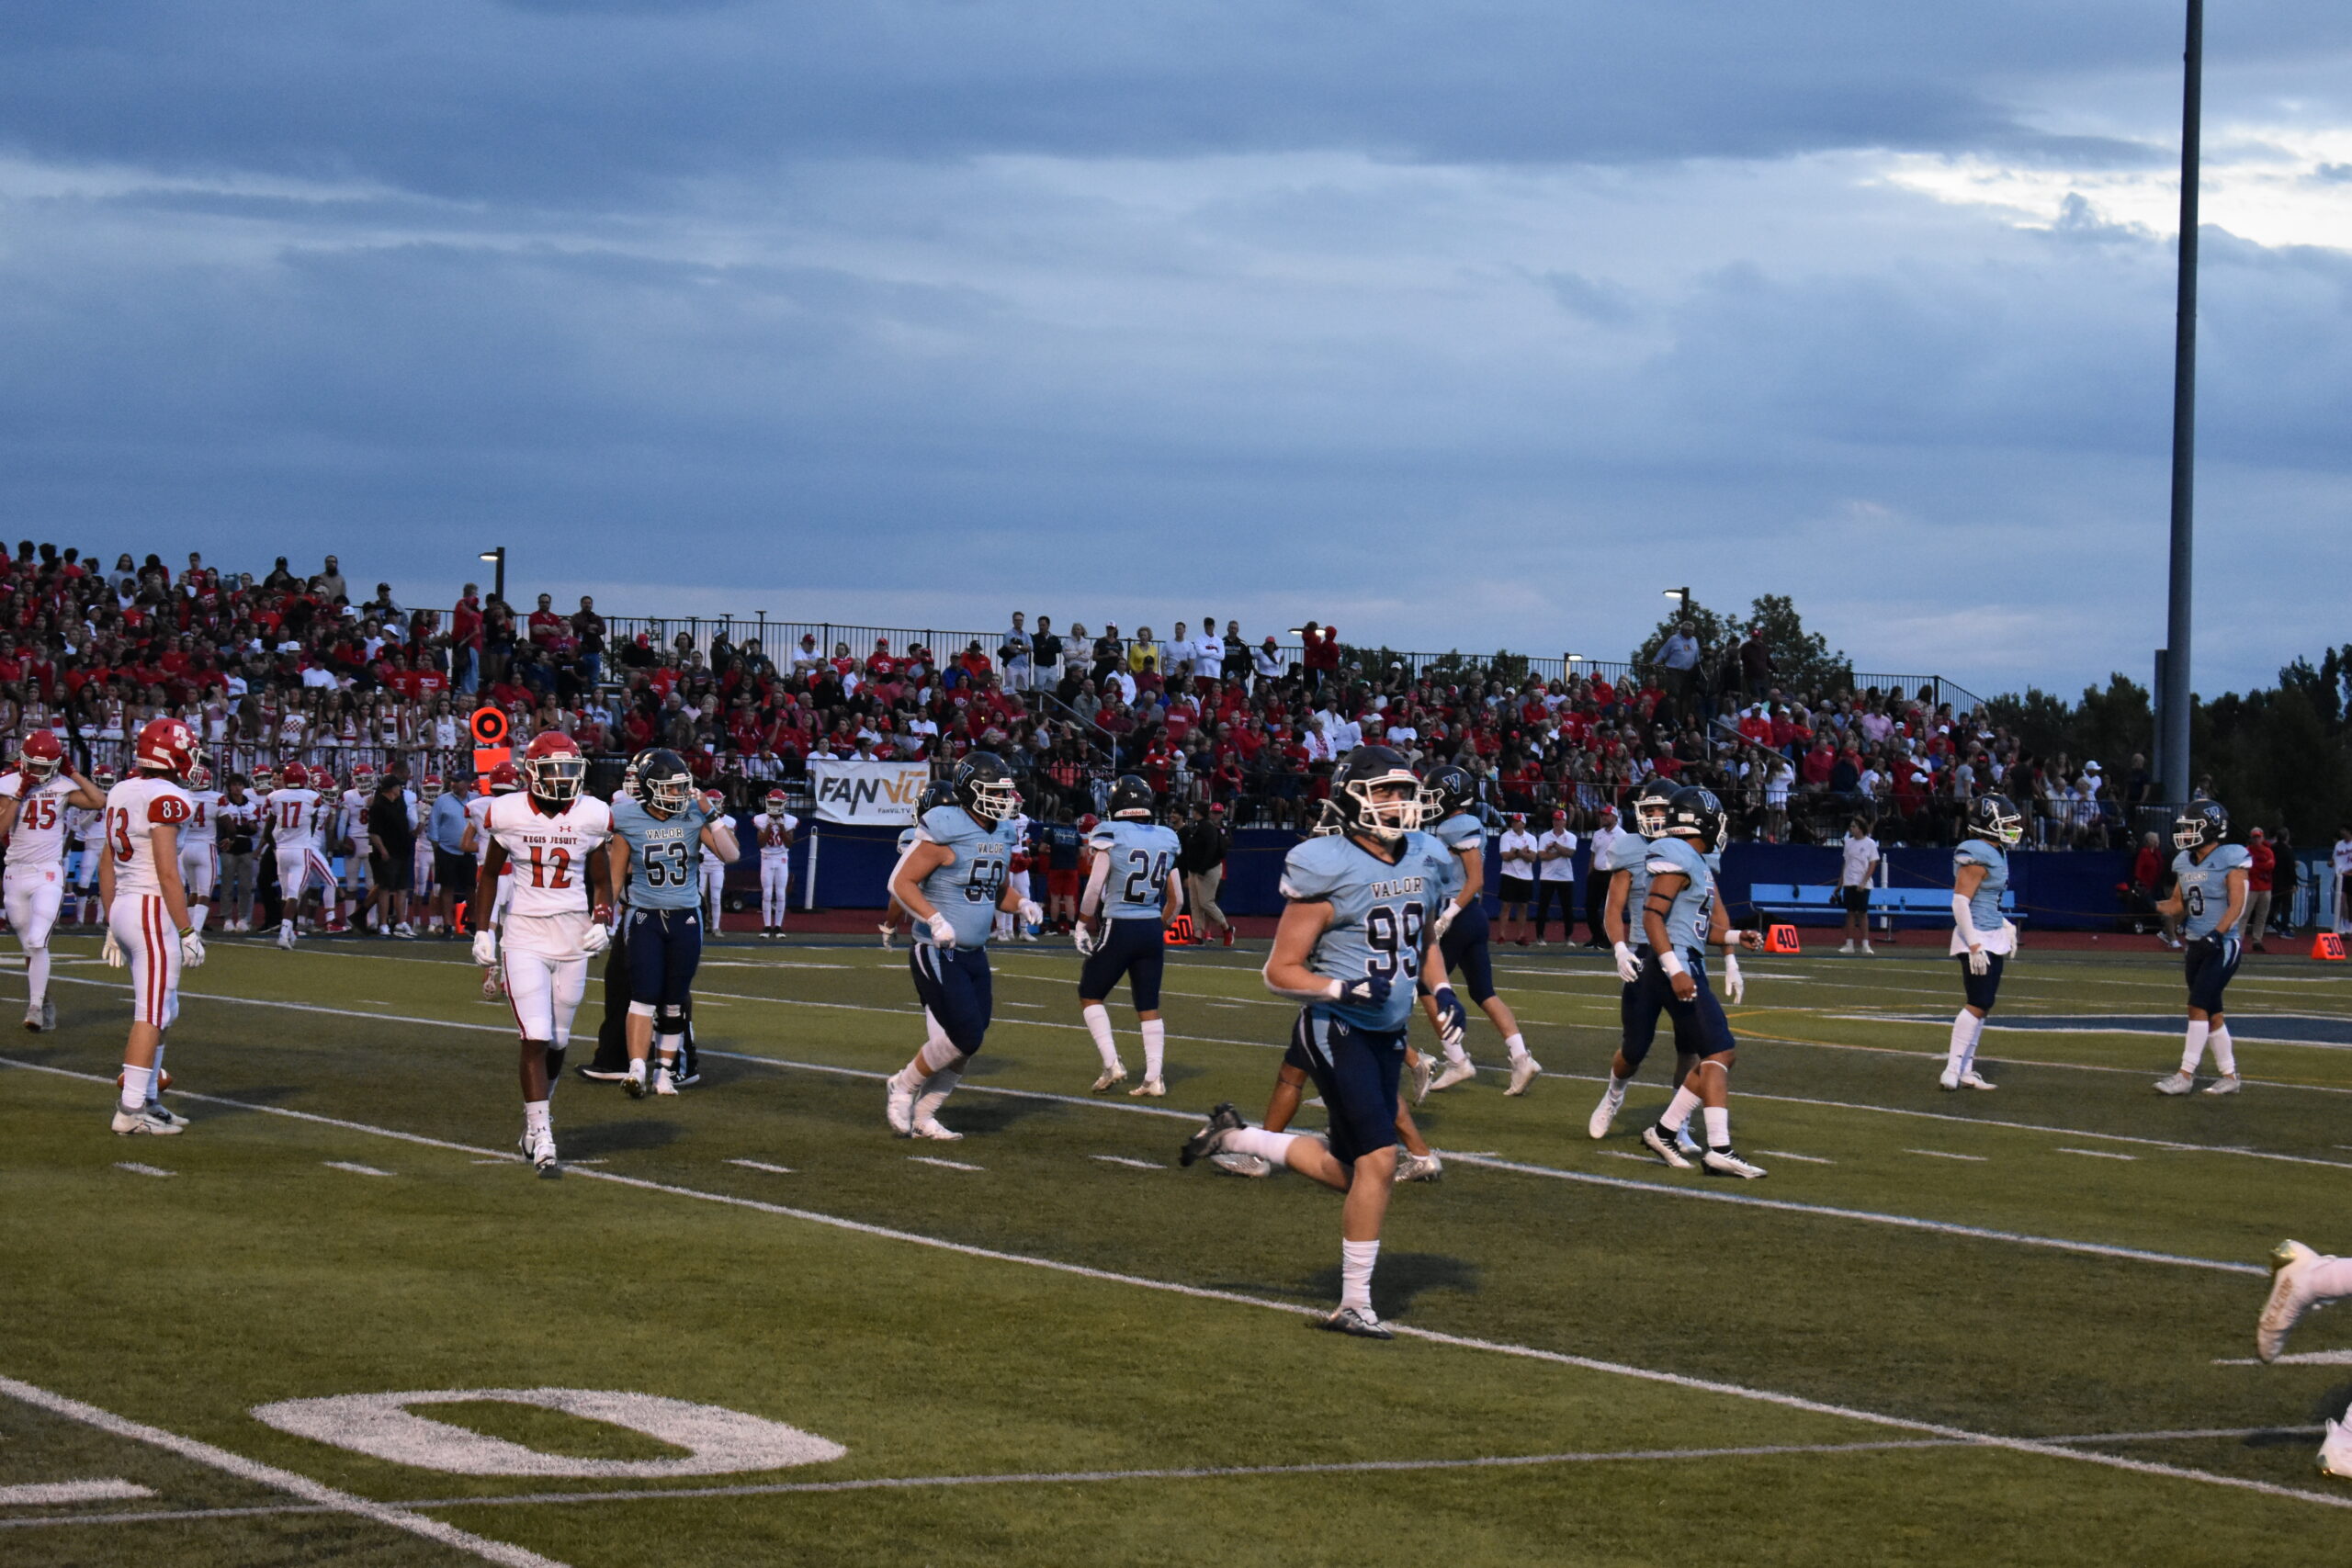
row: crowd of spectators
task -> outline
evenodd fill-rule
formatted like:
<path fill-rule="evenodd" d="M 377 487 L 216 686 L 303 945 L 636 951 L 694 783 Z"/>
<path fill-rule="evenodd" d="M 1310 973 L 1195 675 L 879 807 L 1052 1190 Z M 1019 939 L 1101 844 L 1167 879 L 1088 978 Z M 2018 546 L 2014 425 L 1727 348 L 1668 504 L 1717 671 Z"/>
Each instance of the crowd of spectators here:
<path fill-rule="evenodd" d="M 2032 756 L 2004 732 L 1920 691 L 1781 691 L 1758 633 L 1708 662 L 1684 633 L 1668 637 L 1656 663 L 1616 680 L 1599 672 L 1542 678 L 1498 660 L 1372 663 L 1319 623 L 1251 639 L 1233 619 L 1121 631 L 1014 614 L 1005 633 L 945 650 L 887 639 L 863 650 L 808 635 L 780 652 L 727 634 L 615 637 L 590 598 L 562 612 L 543 593 L 526 613 L 470 584 L 449 609 L 405 606 L 385 582 L 356 601 L 334 556 L 305 576 L 279 558 L 264 576 L 120 555 L 113 564 L 28 540 L 1 567 L 0 733 L 57 728 L 94 763 L 117 761 L 145 718 L 167 710 L 189 718 L 223 772 L 295 759 L 336 769 L 359 761 L 458 780 L 472 772 L 466 715 L 487 702 L 506 711 L 516 746 L 543 728 L 564 728 L 594 757 L 617 759 L 650 744 L 675 748 L 702 778 L 745 796 L 801 777 L 811 756 L 929 761 L 944 769 L 975 747 L 998 751 L 1023 777 L 1041 813 L 1094 811 L 1114 772 L 1140 773 L 1171 806 L 1221 805 L 1228 823 L 1305 826 L 1320 807 L 1332 763 L 1359 743 L 1381 741 L 1424 765 L 1461 761 L 1498 822 L 1516 812 L 1587 832 L 1653 773 L 1715 789 L 1743 835 L 1781 840 L 1835 837 L 1860 813 L 1889 841 L 1944 842 L 1973 794 L 1998 788 L 2028 807 L 2043 847 L 2127 845 L 2129 808 L 2152 787 L 2141 758 L 2114 784 L 2098 761 Z"/>

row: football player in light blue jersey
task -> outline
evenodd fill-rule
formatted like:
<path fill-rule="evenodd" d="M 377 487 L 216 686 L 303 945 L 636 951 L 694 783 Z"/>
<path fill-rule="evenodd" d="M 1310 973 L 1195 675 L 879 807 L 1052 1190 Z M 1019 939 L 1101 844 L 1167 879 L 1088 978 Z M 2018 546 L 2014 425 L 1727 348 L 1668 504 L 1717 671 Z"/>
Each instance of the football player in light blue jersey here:
<path fill-rule="evenodd" d="M 1081 1017 L 1097 1047 L 1103 1068 L 1092 1089 L 1102 1093 L 1128 1077 L 1118 1054 L 1105 999 L 1123 977 L 1127 980 L 1143 1042 L 1146 1077 L 1130 1097 L 1164 1097 L 1165 1030 L 1159 1005 L 1164 962 L 1166 925 L 1179 913 L 1178 837 L 1170 828 L 1154 823 L 1155 792 L 1143 777 L 1127 773 L 1114 782 L 1107 804 L 1108 816 L 1085 840 L 1094 858 L 1080 902 L 1075 943 L 1085 959 L 1079 986 Z"/>
<path fill-rule="evenodd" d="M 1427 815 L 1432 825 L 1426 829 L 1454 855 L 1460 866 L 1456 892 L 1439 912 L 1435 931 L 1441 956 L 1449 974 L 1460 968 L 1470 1000 L 1481 1008 L 1504 1039 L 1510 1066 L 1507 1096 L 1521 1096 L 1542 1070 L 1529 1053 L 1514 1013 L 1496 993 L 1492 976 L 1484 866 L 1486 827 L 1475 809 L 1475 787 L 1467 771 L 1453 763 L 1434 768 L 1425 782 Z M 1407 1066 L 1416 1081 L 1416 1100 L 1474 1077 L 1475 1071 L 1459 1035 L 1444 1040 L 1448 1066 L 1431 1081 L 1426 1066 L 1408 1046 Z M 1433 997 L 1423 997 L 1431 1022 L 1444 1034 Z"/>
<path fill-rule="evenodd" d="M 674 1096 L 692 983 L 698 967 L 702 942 L 699 862 L 703 848 L 731 864 L 740 852 L 727 818 L 708 815 L 696 795 L 692 770 L 674 750 L 660 748 L 634 762 L 628 788 L 612 803 L 612 835 L 607 847 L 612 886 L 626 890 L 619 944 L 625 951 L 629 998 L 625 1030 L 628 1058 L 625 1087 L 632 1099 L 648 1093 L 649 1060 L 659 1036 L 659 1055 L 651 1074 L 650 1093 Z"/>
<path fill-rule="evenodd" d="M 933 809 L 949 802 L 950 789 L 946 780 L 933 780 L 924 786 L 919 796 L 914 823 L 902 830 L 897 841 L 897 853 L 901 861 L 921 837 L 920 820 Z M 883 919 L 878 927 L 883 950 L 892 949 L 894 934 L 905 924 L 910 924 L 911 918 L 902 905 L 886 891 L 887 906 Z"/>
<path fill-rule="evenodd" d="M 1665 836 L 1668 809 L 1677 788 L 1655 774 L 1636 788 L 1631 805 L 1631 828 L 1620 832 L 1611 843 L 1608 864 L 1595 867 L 1592 874 L 1610 878 L 1602 909 L 1602 926 L 1611 942 L 1616 969 L 1621 981 L 1621 1044 L 1611 1065 L 1611 1083 L 1587 1122 L 1589 1137 L 1605 1138 L 1623 1104 L 1627 1089 L 1655 1043 L 1660 1008 L 1645 978 L 1645 968 L 1655 968 L 1646 936 L 1629 922 L 1640 921 L 1648 893 L 1653 840 Z M 1685 1048 L 1681 1030 L 1677 1030 L 1678 1060 L 1671 1083 L 1680 1088 L 1699 1063 L 1699 1055 Z M 1736 996 L 1745 992 L 1735 961 L 1727 953 L 1727 982 Z M 1676 1145 L 1686 1156 L 1702 1153 L 1686 1126 Z"/>
<path fill-rule="evenodd" d="M 1702 1109 L 1707 1145 L 1700 1165 L 1708 1174 L 1754 1179 L 1767 1173 L 1735 1154 L 1729 1137 L 1728 1074 L 1736 1057 L 1736 1041 L 1708 982 L 1702 948 L 1720 945 L 1725 952 L 1727 991 L 1735 1004 L 1745 995 L 1731 949 L 1761 944 L 1759 932 L 1731 932 L 1708 857 L 1721 846 L 1726 818 L 1712 792 L 1687 787 L 1677 791 L 1668 805 L 1662 835 L 1650 845 L 1649 886 L 1643 908 L 1643 928 L 1648 946 L 1637 1003 L 1654 1029 L 1656 1010 L 1668 1012 L 1675 1026 L 1679 1050 L 1701 1058 L 1679 1088 L 1659 1122 L 1641 1134 L 1644 1145 L 1670 1168 L 1690 1168 L 1675 1142 L 1693 1111 Z"/>
<path fill-rule="evenodd" d="M 1003 761 L 990 751 L 973 751 L 958 764 L 950 782 L 950 800 L 922 816 L 916 840 L 893 869 L 889 892 L 915 921 L 910 964 L 917 993 L 923 1005 L 929 1038 L 907 1066 L 887 1082 L 886 1118 L 895 1134 L 946 1141 L 962 1137 L 937 1122 L 937 1111 L 959 1081 L 964 1065 L 981 1048 L 992 1012 L 992 983 L 986 949 L 998 910 L 1018 911 L 1024 925 L 1043 918 L 1035 904 L 1019 897 L 1010 881 L 1010 863 L 1018 842 L 1012 824 L 1020 810 L 1020 795 Z"/>
<path fill-rule="evenodd" d="M 1327 1140 L 1249 1127 L 1230 1103 L 1220 1104 L 1180 1153 L 1182 1165 L 1224 1153 L 1254 1155 L 1344 1192 L 1341 1301 L 1324 1325 L 1335 1331 L 1376 1338 L 1393 1337 L 1374 1311 L 1370 1285 L 1396 1165 L 1397 1087 L 1416 974 L 1437 998 L 1444 1029 L 1458 1032 L 1467 1022 L 1430 936 L 1459 871 L 1454 856 L 1439 841 L 1416 830 L 1423 815 L 1421 784 L 1400 752 L 1369 744 L 1353 750 L 1331 775 L 1330 807 L 1338 831 L 1299 842 L 1286 859 L 1282 886 L 1287 903 L 1263 974 L 1270 991 L 1305 1004 L 1294 1028 L 1293 1049 L 1304 1052 L 1331 1118 Z"/>
<path fill-rule="evenodd" d="M 2242 1086 L 2224 1015 L 2224 992 L 2242 958 L 2240 926 L 2249 897 L 2251 856 L 2245 845 L 2225 843 L 2230 819 L 2220 803 L 2208 799 L 2192 802 L 2176 821 L 2174 832 L 2176 889 L 2159 908 L 2176 921 L 2184 941 L 2188 1001 L 2186 1039 L 2179 1070 L 2154 1085 L 2158 1092 L 2175 1096 L 2190 1092 L 2209 1043 L 2221 1075 L 2203 1091 L 2211 1096 L 2236 1093 Z"/>
<path fill-rule="evenodd" d="M 1969 1089 L 1990 1090 L 1996 1087 L 1978 1074 L 1973 1065 L 1986 1016 L 1996 1004 L 2007 958 L 2017 951 L 2017 929 L 2001 911 L 2010 875 L 2006 852 L 2023 837 L 2024 815 L 2004 795 L 1987 793 L 1970 803 L 1965 837 L 1954 852 L 1953 931 L 1950 953 L 1962 962 L 1965 1002 L 1953 1021 L 1946 1066 L 1939 1081 L 1943 1089 Z"/>

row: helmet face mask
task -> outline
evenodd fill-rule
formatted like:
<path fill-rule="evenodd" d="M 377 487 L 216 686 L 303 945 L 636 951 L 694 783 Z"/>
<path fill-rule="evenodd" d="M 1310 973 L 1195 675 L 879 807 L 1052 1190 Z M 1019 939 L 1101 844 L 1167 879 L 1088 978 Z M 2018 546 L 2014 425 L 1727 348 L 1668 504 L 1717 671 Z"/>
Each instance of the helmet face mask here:
<path fill-rule="evenodd" d="M 951 785 L 954 801 L 979 820 L 1001 824 L 1020 814 L 1021 797 L 1003 761 L 992 752 L 977 750 L 968 754 L 956 770 Z"/>
<path fill-rule="evenodd" d="M 1659 781 L 1653 779 L 1644 784 L 1637 791 L 1633 801 L 1634 828 L 1639 837 L 1656 839 L 1667 835 L 1668 808 L 1675 792 Z"/>
<path fill-rule="evenodd" d="M 636 792 L 641 803 L 650 810 L 666 818 L 684 813 L 695 798 L 695 787 L 690 767 L 675 751 L 663 748 L 644 752 L 637 761 Z"/>

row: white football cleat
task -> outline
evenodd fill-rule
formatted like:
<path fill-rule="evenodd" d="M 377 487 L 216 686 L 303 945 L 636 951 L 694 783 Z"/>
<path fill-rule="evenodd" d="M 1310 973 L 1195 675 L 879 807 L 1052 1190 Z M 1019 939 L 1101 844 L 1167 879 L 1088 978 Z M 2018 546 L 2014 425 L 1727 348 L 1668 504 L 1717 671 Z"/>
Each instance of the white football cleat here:
<path fill-rule="evenodd" d="M 56 1028 L 56 1007 L 53 998 L 43 998 L 40 1011 L 40 1024 L 43 1032 L 53 1032 Z"/>
<path fill-rule="evenodd" d="M 1530 1055 L 1522 1055 L 1517 1061 L 1511 1064 L 1510 1083 L 1505 1091 L 1507 1097 L 1521 1097 L 1542 1072 L 1541 1065 Z"/>
<path fill-rule="evenodd" d="M 644 1099 L 649 1089 L 649 1077 L 643 1063 L 633 1063 L 630 1070 L 623 1077 L 623 1086 L 628 1096 L 633 1100 Z"/>
<path fill-rule="evenodd" d="M 877 928 L 880 933 L 880 945 L 884 951 L 891 951 L 893 946 L 893 930 L 889 924 L 884 923 Z"/>
<path fill-rule="evenodd" d="M 1399 1148 L 1394 1179 L 1396 1183 L 1438 1180 L 1443 1176 L 1442 1162 L 1435 1152 L 1422 1156 Z"/>
<path fill-rule="evenodd" d="M 1958 1071 L 1948 1066 L 1939 1077 L 1939 1088 L 1947 1091 L 1957 1090 L 1961 1086 L 1961 1076 Z"/>
<path fill-rule="evenodd" d="M 1462 1061 L 1449 1062 L 1442 1071 L 1439 1073 L 1430 1084 L 1430 1092 L 1438 1092 L 1476 1077 L 1476 1067 L 1465 1058 Z"/>
<path fill-rule="evenodd" d="M 1690 1123 L 1687 1122 L 1676 1134 L 1676 1148 L 1686 1156 L 1696 1157 L 1704 1152 L 1690 1129 Z"/>
<path fill-rule="evenodd" d="M 2272 1287 L 2257 1320 L 2256 1357 L 2265 1363 L 2275 1361 L 2283 1349 L 2287 1337 L 2302 1314 L 2317 1303 L 2307 1283 L 2312 1268 L 2326 1259 L 2303 1244 L 2290 1239 L 2280 1244 L 2271 1256 Z"/>
<path fill-rule="evenodd" d="M 289 922 L 282 922 L 278 938 L 277 944 L 282 950 L 291 950 L 295 947 L 297 939 L 294 926 Z"/>
<path fill-rule="evenodd" d="M 1959 1085 L 1973 1089 L 1991 1091 L 1998 1087 L 1984 1077 L 1973 1068 L 1960 1076 Z"/>
<path fill-rule="evenodd" d="M 395 924 L 391 934 L 398 939 L 413 940 L 417 934 L 411 924 L 405 920 Z"/>
<path fill-rule="evenodd" d="M 1129 1076 L 1123 1065 L 1115 1068 L 1106 1068 L 1093 1083 L 1091 1092 L 1100 1093 L 1105 1092 L 1126 1081 Z"/>
<path fill-rule="evenodd" d="M 550 1132 L 541 1133 L 535 1137 L 526 1131 L 523 1140 L 523 1146 L 537 1176 L 544 1179 L 557 1179 L 561 1174 L 555 1142 Z"/>
<path fill-rule="evenodd" d="M 2325 1434 L 2318 1457 L 2318 1468 L 2321 1473 L 2336 1478 L 2352 1478 L 2352 1427 L 2342 1421 L 2331 1419 L 2327 1424 Z"/>
<path fill-rule="evenodd" d="M 1768 1174 L 1763 1168 L 1745 1161 L 1729 1148 L 1719 1150 L 1709 1150 L 1702 1157 L 1702 1167 L 1708 1174 L 1750 1179 L 1763 1178 Z"/>
<path fill-rule="evenodd" d="M 1623 1101 L 1625 1089 L 1612 1085 L 1589 1118 L 1588 1128 L 1589 1137 L 1599 1141 L 1606 1136 Z"/>
<path fill-rule="evenodd" d="M 1410 1074 L 1413 1102 L 1418 1105 L 1423 1101 L 1430 1089 L 1434 1074 L 1434 1067 L 1430 1058 L 1417 1052 L 1407 1066 Z"/>
<path fill-rule="evenodd" d="M 678 1093 L 673 1072 L 667 1068 L 657 1068 L 653 1076 L 652 1093 L 658 1097 L 675 1097 Z"/>
<path fill-rule="evenodd" d="M 933 1141 L 949 1142 L 963 1140 L 964 1134 L 947 1128 L 933 1117 L 914 1122 L 911 1131 L 913 1136 Z"/>
<path fill-rule="evenodd" d="M 1209 1156 L 1209 1163 L 1217 1169 L 1232 1176 L 1254 1179 L 1268 1178 L 1273 1173 L 1273 1163 L 1261 1156 L 1237 1153 L 1217 1153 Z"/>
<path fill-rule="evenodd" d="M 160 1100 L 150 1100 L 146 1107 L 146 1112 L 150 1117 L 168 1123 L 175 1131 L 189 1125 L 188 1119 L 171 1111 L 163 1105 Z"/>
<path fill-rule="evenodd" d="M 1129 1093 L 1130 1098 L 1164 1098 L 1167 1092 L 1162 1079 L 1149 1077 Z"/>
<path fill-rule="evenodd" d="M 2157 1081 L 2154 1086 L 2156 1092 L 2169 1096 L 2178 1096 L 2189 1093 L 2195 1085 L 2192 1075 L 2185 1071 L 2180 1071 Z"/>
<path fill-rule="evenodd" d="M 43 1009 L 40 1003 L 28 1003 L 23 1021 L 23 1026 L 28 1032 L 41 1032 L 47 1027 L 43 1016 Z"/>
<path fill-rule="evenodd" d="M 1668 1135 L 1662 1127 L 1654 1124 L 1641 1133 L 1641 1143 L 1669 1168 L 1679 1169 L 1690 1169 L 1690 1163 L 1677 1147 L 1677 1139 Z"/>
<path fill-rule="evenodd" d="M 1349 1306 L 1341 1306 L 1322 1322 L 1321 1327 L 1329 1331 L 1357 1337 L 1383 1340 L 1394 1339 L 1394 1334 L 1383 1325 L 1374 1314 Z"/>
<path fill-rule="evenodd" d="M 902 1138 L 913 1134 L 913 1119 L 914 1090 L 901 1088 L 893 1080 L 886 1083 L 886 1121 L 895 1134 Z"/>
<path fill-rule="evenodd" d="M 171 1120 L 154 1113 L 154 1108 L 151 1106 L 137 1111 L 124 1111 L 118 1101 L 112 1119 L 111 1131 L 119 1135 L 174 1135 L 183 1131 L 183 1124 L 176 1124 Z"/>
<path fill-rule="evenodd" d="M 2238 1074 L 2231 1073 L 2221 1076 L 2201 1092 L 2211 1096 L 2221 1096 L 2239 1093 L 2242 1088 L 2242 1080 Z"/>

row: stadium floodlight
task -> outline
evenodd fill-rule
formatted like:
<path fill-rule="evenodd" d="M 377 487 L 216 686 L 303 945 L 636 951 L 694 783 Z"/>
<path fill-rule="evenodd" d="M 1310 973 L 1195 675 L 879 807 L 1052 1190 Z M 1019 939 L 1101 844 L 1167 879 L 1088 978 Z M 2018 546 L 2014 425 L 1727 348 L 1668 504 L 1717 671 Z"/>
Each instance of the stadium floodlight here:
<path fill-rule="evenodd" d="M 504 602 L 504 585 L 507 551 L 505 547 L 502 546 L 480 552 L 479 558 L 483 561 L 494 563 L 493 597 L 501 603 Z"/>
<path fill-rule="evenodd" d="M 1564 662 L 1570 663 L 1587 661 L 1585 656 L 1570 652 L 1564 655 Z"/>
<path fill-rule="evenodd" d="M 1691 596 L 1690 589 L 1687 586 L 1677 588 L 1668 588 L 1662 591 L 1663 596 L 1679 600 L 1681 613 L 1687 616 L 1690 607 Z"/>

